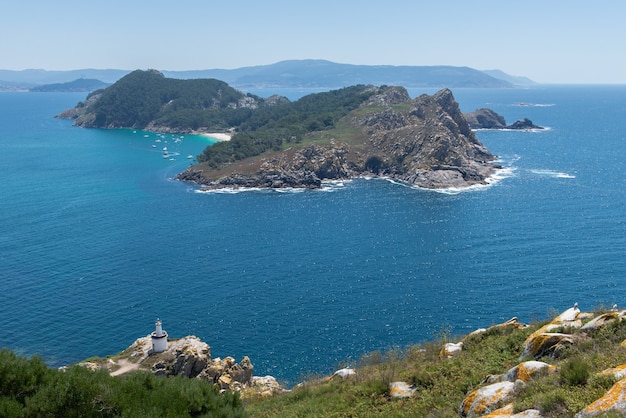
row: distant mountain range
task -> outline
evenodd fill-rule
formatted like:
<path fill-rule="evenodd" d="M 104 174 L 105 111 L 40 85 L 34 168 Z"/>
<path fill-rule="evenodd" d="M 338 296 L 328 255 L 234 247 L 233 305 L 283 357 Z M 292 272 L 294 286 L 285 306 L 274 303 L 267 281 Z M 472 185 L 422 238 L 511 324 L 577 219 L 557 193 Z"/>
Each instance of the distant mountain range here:
<path fill-rule="evenodd" d="M 268 65 L 245 67 L 234 69 L 216 69 L 185 71 L 161 71 L 166 77 L 183 79 L 202 78 L 213 78 L 224 81 L 236 88 L 243 90 L 268 87 L 283 88 L 338 88 L 358 84 L 389 85 L 397 85 L 405 87 L 438 87 L 461 88 L 466 87 L 503 88 L 535 84 L 530 80 L 524 77 L 511 76 L 498 70 L 481 71 L 467 67 L 445 66 L 420 66 L 360 65 L 343 64 L 322 60 L 290 60 Z M 0 70 L 0 90 L 29 90 L 45 85 L 67 83 L 82 79 L 95 79 L 107 84 L 113 83 L 131 71 L 112 69 L 85 69 L 65 71 L 50 71 L 38 69 L 29 69 L 20 71 Z"/>

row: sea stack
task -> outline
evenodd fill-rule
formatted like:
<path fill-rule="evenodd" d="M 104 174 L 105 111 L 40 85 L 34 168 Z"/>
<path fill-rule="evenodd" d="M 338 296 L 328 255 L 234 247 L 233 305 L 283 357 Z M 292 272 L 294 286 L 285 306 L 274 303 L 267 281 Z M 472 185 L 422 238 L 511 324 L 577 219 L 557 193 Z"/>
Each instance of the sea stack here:
<path fill-rule="evenodd" d="M 162 323 L 158 318 L 155 324 L 155 331 L 151 333 L 152 345 L 152 352 L 157 353 L 164 352 L 167 348 L 167 334 L 162 328 Z"/>

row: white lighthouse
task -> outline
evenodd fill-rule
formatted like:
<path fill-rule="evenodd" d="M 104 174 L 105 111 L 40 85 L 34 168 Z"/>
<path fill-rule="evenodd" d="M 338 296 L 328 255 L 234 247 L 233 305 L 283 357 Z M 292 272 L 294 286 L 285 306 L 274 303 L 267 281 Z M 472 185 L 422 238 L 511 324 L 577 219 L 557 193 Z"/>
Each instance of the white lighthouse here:
<path fill-rule="evenodd" d="M 155 331 L 151 333 L 152 345 L 152 353 L 159 353 L 165 351 L 167 348 L 167 334 L 162 328 L 162 323 L 158 318 L 155 324 Z"/>

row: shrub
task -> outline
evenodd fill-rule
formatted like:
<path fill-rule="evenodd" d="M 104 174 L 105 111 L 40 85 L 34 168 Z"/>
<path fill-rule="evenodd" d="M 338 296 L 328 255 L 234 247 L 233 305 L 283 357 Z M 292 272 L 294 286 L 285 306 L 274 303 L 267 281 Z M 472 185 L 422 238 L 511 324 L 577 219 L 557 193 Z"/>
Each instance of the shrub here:
<path fill-rule="evenodd" d="M 560 374 L 561 382 L 566 385 L 573 386 L 580 386 L 586 384 L 590 374 L 589 368 L 588 364 L 578 357 L 575 357 L 571 359 L 561 367 Z"/>

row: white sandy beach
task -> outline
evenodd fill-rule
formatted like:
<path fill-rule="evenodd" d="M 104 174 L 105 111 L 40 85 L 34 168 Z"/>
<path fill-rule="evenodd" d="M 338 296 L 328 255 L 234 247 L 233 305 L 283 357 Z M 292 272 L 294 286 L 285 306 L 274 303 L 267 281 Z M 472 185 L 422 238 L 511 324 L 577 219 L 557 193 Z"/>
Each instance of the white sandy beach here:
<path fill-rule="evenodd" d="M 229 141 L 233 135 L 229 133 L 206 133 L 202 132 L 204 133 L 198 133 L 197 135 L 210 137 L 214 139 L 216 139 L 220 141 Z"/>

